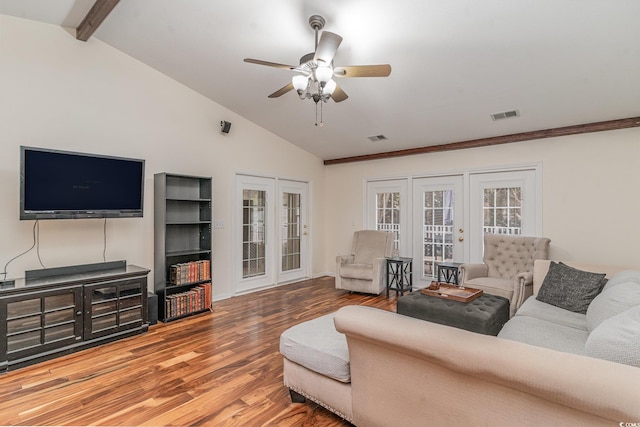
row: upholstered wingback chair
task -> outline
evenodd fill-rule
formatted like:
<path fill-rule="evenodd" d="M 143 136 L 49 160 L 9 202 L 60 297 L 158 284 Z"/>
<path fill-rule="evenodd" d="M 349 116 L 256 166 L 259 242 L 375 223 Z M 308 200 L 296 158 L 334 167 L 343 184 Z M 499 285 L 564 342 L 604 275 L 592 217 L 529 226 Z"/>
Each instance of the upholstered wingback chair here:
<path fill-rule="evenodd" d="M 460 268 L 462 286 L 480 289 L 489 294 L 505 297 L 510 301 L 510 316 L 513 316 L 524 300 L 533 294 L 533 264 L 536 259 L 548 259 L 548 252 L 550 239 L 544 238 L 493 234 L 484 234 L 484 252 L 482 264 L 463 264 Z"/>
<path fill-rule="evenodd" d="M 394 233 L 372 230 L 355 231 L 353 238 L 351 254 L 337 256 L 336 276 L 335 285 L 337 289 L 345 289 L 350 291 L 374 294 L 380 294 L 386 287 L 386 257 L 392 256 Z"/>

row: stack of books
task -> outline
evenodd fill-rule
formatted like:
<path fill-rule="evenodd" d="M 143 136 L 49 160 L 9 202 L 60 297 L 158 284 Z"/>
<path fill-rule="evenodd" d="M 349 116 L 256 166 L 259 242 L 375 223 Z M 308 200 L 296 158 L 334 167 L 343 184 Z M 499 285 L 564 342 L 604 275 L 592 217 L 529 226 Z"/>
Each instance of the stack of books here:
<path fill-rule="evenodd" d="M 198 282 L 208 280 L 211 278 L 210 271 L 211 271 L 209 259 L 176 264 L 170 266 L 169 282 L 174 285 L 179 285 Z"/>
<path fill-rule="evenodd" d="M 205 310 L 211 308 L 212 294 L 212 283 L 207 283 L 195 286 L 188 291 L 176 294 L 168 295 L 165 300 L 166 316 L 168 318 L 174 318 Z"/>

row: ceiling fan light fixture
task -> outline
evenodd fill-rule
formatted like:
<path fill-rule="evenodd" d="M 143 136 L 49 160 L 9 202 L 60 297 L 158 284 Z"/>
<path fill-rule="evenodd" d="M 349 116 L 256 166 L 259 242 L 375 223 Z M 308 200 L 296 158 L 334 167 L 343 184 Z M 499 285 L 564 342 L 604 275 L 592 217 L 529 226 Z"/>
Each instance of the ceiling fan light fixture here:
<path fill-rule="evenodd" d="M 331 80 L 327 81 L 322 91 L 324 95 L 328 96 L 327 97 L 327 98 L 331 96 L 333 93 L 337 85 L 336 83 L 333 79 L 329 79 Z"/>
<path fill-rule="evenodd" d="M 347 100 L 348 96 L 340 86 L 334 81 L 332 77 L 387 77 L 391 71 L 391 66 L 387 64 L 374 65 L 342 66 L 334 68 L 334 58 L 343 38 L 337 34 L 327 31 L 319 32 L 324 29 L 325 22 L 324 18 L 318 15 L 314 15 L 309 18 L 309 23 L 315 34 L 315 47 L 314 51 L 300 57 L 299 66 L 288 65 L 249 58 L 244 58 L 245 62 L 294 71 L 298 73 L 288 84 L 268 96 L 270 98 L 276 98 L 294 89 L 301 100 L 310 99 L 314 101 L 316 109 L 316 126 L 322 126 L 322 104 L 331 99 L 337 103 Z M 320 104 L 320 119 L 318 122 L 318 104 Z"/>
<path fill-rule="evenodd" d="M 292 78 L 292 82 L 293 86 L 298 93 L 299 94 L 300 94 L 306 90 L 309 84 L 309 80 L 308 76 L 301 75 L 297 75 Z"/>
<path fill-rule="evenodd" d="M 333 74 L 333 69 L 329 66 L 325 65 L 321 65 L 319 64 L 315 71 L 315 76 L 321 86 L 323 86 L 332 78 Z"/>

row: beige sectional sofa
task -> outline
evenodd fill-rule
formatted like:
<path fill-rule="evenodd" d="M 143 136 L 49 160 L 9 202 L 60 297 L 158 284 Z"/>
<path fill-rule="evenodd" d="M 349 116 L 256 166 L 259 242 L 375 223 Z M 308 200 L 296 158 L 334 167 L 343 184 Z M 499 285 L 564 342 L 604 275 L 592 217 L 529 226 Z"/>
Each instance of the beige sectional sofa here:
<path fill-rule="evenodd" d="M 333 380 L 330 376 L 307 369 L 304 362 L 285 359 L 284 380 L 286 385 L 337 413 L 359 426 L 450 426 L 469 425 L 492 426 L 529 426 L 552 425 L 615 426 L 625 423 L 640 423 L 640 368 L 624 364 L 498 337 L 478 334 L 363 306 L 350 306 L 339 309 L 333 317 L 337 335 L 343 334 L 348 348 L 349 379 Z M 534 272 L 538 289 L 546 270 L 541 264 Z M 604 271 L 612 275 L 617 269 L 608 267 Z"/>

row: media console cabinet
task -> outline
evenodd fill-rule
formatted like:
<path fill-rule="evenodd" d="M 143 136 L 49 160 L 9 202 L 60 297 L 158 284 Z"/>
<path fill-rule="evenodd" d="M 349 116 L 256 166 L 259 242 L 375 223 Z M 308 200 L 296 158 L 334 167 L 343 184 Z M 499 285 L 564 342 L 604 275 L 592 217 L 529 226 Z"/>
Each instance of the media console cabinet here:
<path fill-rule="evenodd" d="M 2 283 L 0 290 L 0 373 L 15 369 L 112 341 L 148 331 L 147 286 L 147 276 L 150 270 L 133 265 L 126 265 L 125 260 L 95 264 L 27 271 L 24 278 Z"/>

